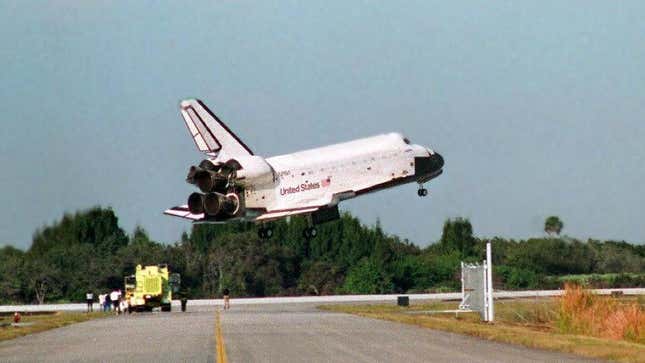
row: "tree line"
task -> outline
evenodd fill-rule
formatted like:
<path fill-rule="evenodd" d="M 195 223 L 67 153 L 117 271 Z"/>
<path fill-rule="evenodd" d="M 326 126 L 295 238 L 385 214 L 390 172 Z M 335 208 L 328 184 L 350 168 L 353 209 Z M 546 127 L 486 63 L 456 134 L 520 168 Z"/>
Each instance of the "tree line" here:
<path fill-rule="evenodd" d="M 459 266 L 461 261 L 474 262 L 483 260 L 485 240 L 474 236 L 470 220 L 459 218 L 446 221 L 439 241 L 424 248 L 384 232 L 378 222 L 372 226 L 365 225 L 348 213 L 343 213 L 339 220 L 321 225 L 315 238 L 306 240 L 301 233 L 307 222 L 300 217 L 274 222 L 274 236 L 268 240 L 257 238 L 257 227 L 251 224 L 193 225 L 189 233 L 183 233 L 179 240 L 171 244 L 153 241 L 141 226 L 128 235 L 119 225 L 117 215 L 109 208 L 96 207 L 91 209 L 64 215 L 62 219 L 35 231 L 31 246 L 25 251 L 9 246 L 0 249 L 0 303 L 32 303 L 82 301 L 87 291 L 99 292 L 123 287 L 123 277 L 133 273 L 136 265 L 168 263 L 172 271 L 182 275 L 181 294 L 189 298 L 218 298 L 224 288 L 228 288 L 233 296 L 259 296 L 393 293 L 458 290 L 460 286 Z M 563 224 L 547 222 L 549 236 L 522 240 L 492 238 L 495 287 L 504 289 L 559 288 L 564 275 L 597 274 L 598 278 L 588 280 L 603 287 L 645 285 L 645 246 L 615 241 L 579 240 L 558 236 Z M 613 272 L 611 281 L 601 277 Z"/>

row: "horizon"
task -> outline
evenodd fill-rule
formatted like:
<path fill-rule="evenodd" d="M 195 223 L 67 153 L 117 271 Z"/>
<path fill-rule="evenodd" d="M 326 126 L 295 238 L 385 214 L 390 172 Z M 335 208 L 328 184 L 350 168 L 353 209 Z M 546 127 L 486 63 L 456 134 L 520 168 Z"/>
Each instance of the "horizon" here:
<path fill-rule="evenodd" d="M 591 237 L 587 238 L 579 238 L 575 236 L 571 236 L 566 233 L 566 220 L 564 224 L 563 232 L 554 236 L 548 235 L 545 231 L 540 235 L 531 236 L 524 238 L 510 238 L 496 235 L 494 236 L 479 236 L 476 232 L 476 227 L 474 222 L 467 218 L 457 216 L 449 219 L 453 221 L 460 218 L 469 222 L 473 227 L 473 236 L 478 239 L 483 241 L 487 240 L 491 241 L 498 238 L 509 241 L 518 242 L 526 241 L 532 239 L 549 238 L 553 238 L 565 240 L 573 240 L 586 243 L 592 240 L 602 242 L 624 242 L 634 245 L 640 245 L 644 243 L 635 241 L 605 239 L 600 239 Z M 108 206 L 95 205 L 90 207 L 65 212 L 53 221 L 42 225 L 34 229 L 32 235 L 36 233 L 43 228 L 50 227 L 60 222 L 64 216 L 68 215 L 72 216 L 79 213 L 83 213 L 96 208 L 99 208 L 112 210 L 117 218 L 119 227 L 124 231 L 129 238 L 132 237 L 137 228 L 141 228 L 147 234 L 151 241 L 164 245 L 170 245 L 181 242 L 181 235 L 186 232 L 190 237 L 192 227 L 186 230 L 181 232 L 177 238 L 171 241 L 165 241 L 152 238 L 146 226 L 137 224 L 130 230 L 126 230 L 122 224 L 118 214 L 112 207 Z M 424 246 L 415 241 L 407 239 L 383 229 L 381 223 L 381 228 L 387 237 L 400 238 L 400 242 L 406 243 L 410 243 L 422 249 L 440 242 L 440 238 L 427 244 Z M 370 229 L 375 228 L 380 221 L 378 218 L 374 223 L 365 223 L 360 217 L 353 214 L 347 210 L 340 210 L 341 214 L 348 213 L 352 218 L 357 218 L 362 225 Z M 33 240 L 25 247 L 17 246 L 10 244 L 0 244 L 0 249 L 4 247 L 11 247 L 26 251 L 31 247 Z M 253 224 L 249 222 L 242 223 Z M 449 221 L 447 219 L 444 224 Z"/>

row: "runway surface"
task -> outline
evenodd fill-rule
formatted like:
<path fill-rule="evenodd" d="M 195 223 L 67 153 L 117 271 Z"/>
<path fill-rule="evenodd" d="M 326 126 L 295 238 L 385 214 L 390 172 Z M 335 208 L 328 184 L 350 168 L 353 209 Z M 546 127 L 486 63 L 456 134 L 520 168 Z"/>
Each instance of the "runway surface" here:
<path fill-rule="evenodd" d="M 579 357 L 490 342 L 475 338 L 425 329 L 413 326 L 337 313 L 318 311 L 313 304 L 286 304 L 282 305 L 253 305 L 235 306 L 230 310 L 220 312 L 221 340 L 217 341 L 216 311 L 215 307 L 196 307 L 186 312 L 135 314 L 94 320 L 0 343 L 0 362 L 97 362 L 102 361 L 133 362 L 218 362 L 217 345 L 221 343 L 229 362 L 534 362 L 539 361 L 562 362 L 576 362 L 585 361 Z"/>

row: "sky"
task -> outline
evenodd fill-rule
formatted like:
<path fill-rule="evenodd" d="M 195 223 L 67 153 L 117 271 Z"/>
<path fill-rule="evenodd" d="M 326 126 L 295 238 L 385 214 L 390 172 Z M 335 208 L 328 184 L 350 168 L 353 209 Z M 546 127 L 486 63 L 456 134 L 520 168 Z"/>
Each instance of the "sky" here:
<path fill-rule="evenodd" d="M 180 99 L 199 97 L 259 155 L 271 156 L 396 130 L 442 154 L 446 161 L 443 175 L 427 184 L 431 196 L 419 199 L 414 183 L 341 203 L 341 209 L 350 211 L 370 226 L 379 219 L 385 231 L 424 246 L 438 240 L 446 218 L 469 217 L 477 236 L 499 236 L 520 239 L 543 235 L 544 219 L 551 214 L 561 216 L 567 236 L 645 242 L 645 21 L 645 1 L 473 1 L 453 2 L 307 1 L 97 2 L 61 1 L 0 1 L 0 197 L 0 244 L 28 248 L 35 229 L 59 220 L 64 213 L 99 205 L 112 207 L 127 233 L 141 224 L 155 240 L 173 244 L 191 224 L 161 214 L 164 209 L 183 203 L 194 189 L 184 181 L 188 167 L 201 160 L 177 110 Z"/>

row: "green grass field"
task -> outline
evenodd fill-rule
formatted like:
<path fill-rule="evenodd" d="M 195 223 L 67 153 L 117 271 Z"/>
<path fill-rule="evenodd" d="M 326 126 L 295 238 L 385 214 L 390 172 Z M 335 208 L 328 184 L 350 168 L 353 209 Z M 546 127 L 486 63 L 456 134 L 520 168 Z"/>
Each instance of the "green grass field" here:
<path fill-rule="evenodd" d="M 546 280 L 555 282 L 559 285 L 566 283 L 574 283 L 595 288 L 609 288 L 621 286 L 625 287 L 632 286 L 639 286 L 645 279 L 645 274 L 641 273 L 608 273 L 604 274 L 578 274 L 572 275 L 550 276 Z"/>

